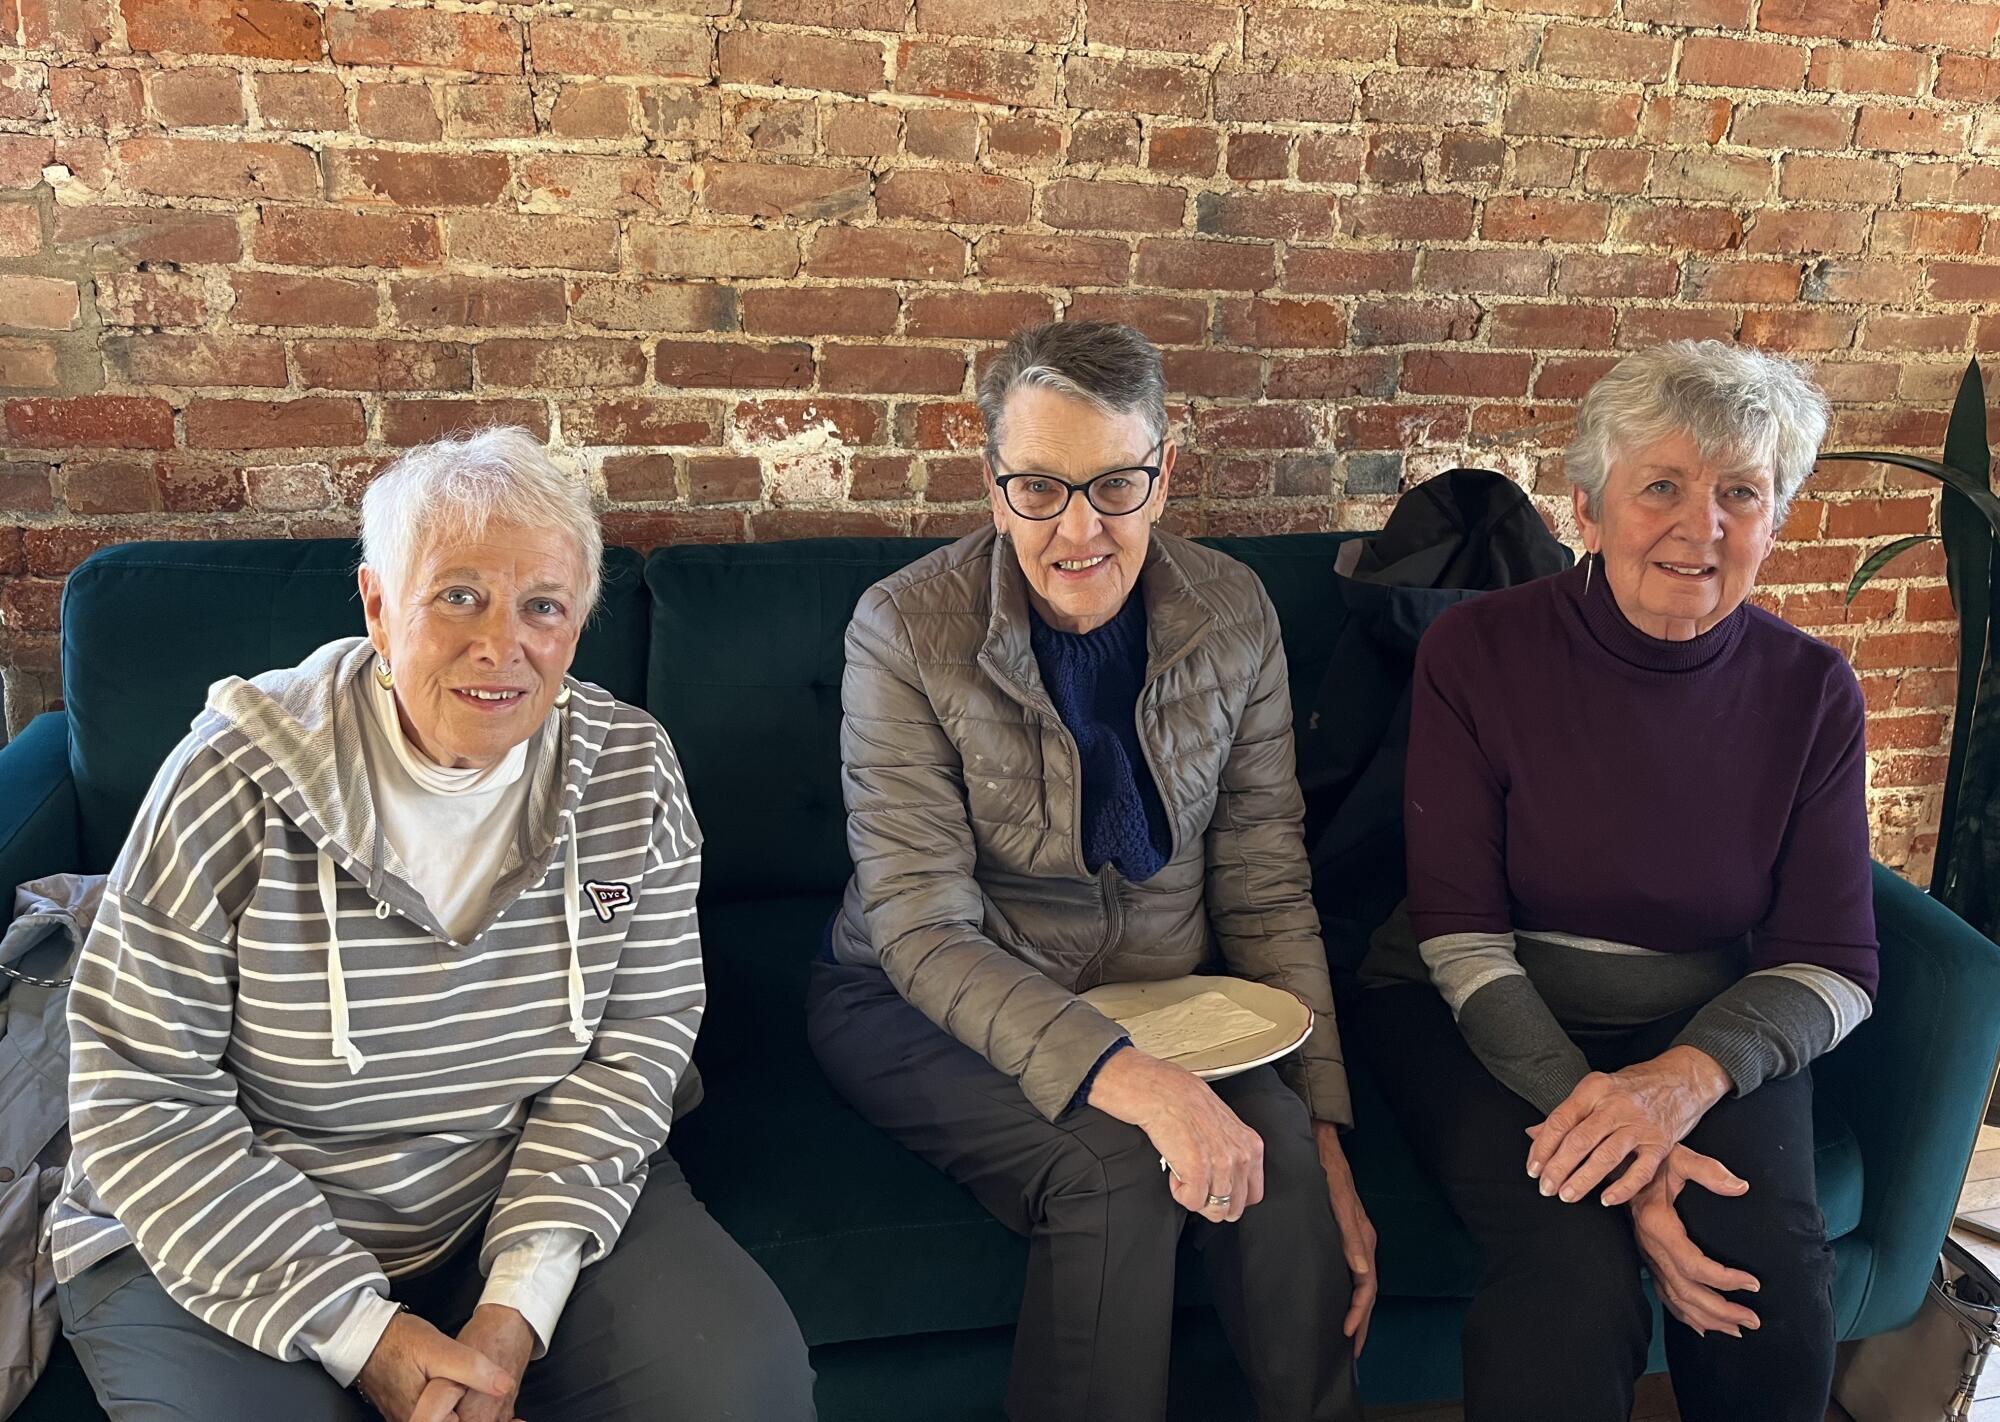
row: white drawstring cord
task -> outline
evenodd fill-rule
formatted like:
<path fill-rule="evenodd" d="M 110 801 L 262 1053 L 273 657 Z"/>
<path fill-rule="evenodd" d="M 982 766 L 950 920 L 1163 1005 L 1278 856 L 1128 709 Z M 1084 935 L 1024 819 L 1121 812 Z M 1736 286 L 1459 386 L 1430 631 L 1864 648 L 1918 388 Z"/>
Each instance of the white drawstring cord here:
<path fill-rule="evenodd" d="M 565 829 L 564 911 L 570 953 L 567 978 L 568 984 L 569 1030 L 578 1043 L 587 1046 L 591 1039 L 584 1017 L 585 989 L 580 957 L 580 880 L 576 843 L 576 828 L 573 816 L 565 811 L 563 818 Z"/>
<path fill-rule="evenodd" d="M 348 1004 L 338 934 L 338 910 L 334 863 L 323 850 L 317 857 L 318 890 L 326 925 L 328 952 L 327 966 L 331 1023 L 331 1055 L 336 1059 L 344 1061 L 350 1073 L 358 1073 L 367 1059 L 351 1040 Z"/>

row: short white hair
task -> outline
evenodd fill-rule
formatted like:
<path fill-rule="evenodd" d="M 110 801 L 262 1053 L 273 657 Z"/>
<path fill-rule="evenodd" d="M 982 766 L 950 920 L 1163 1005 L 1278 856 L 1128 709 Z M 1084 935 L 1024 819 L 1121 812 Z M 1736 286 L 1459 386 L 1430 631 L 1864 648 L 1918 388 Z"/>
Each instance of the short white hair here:
<path fill-rule="evenodd" d="M 1812 469 L 1829 423 L 1829 404 L 1803 367 L 1785 358 L 1719 340 L 1677 340 L 1628 355 L 1596 382 L 1584 398 L 1564 460 L 1569 483 L 1584 492 L 1592 516 L 1597 514 L 1613 460 L 1680 432 L 1690 436 L 1705 459 L 1728 459 L 1771 472 L 1774 485 L 1774 524 L 1781 524 L 1792 500 Z"/>
<path fill-rule="evenodd" d="M 366 488 L 361 501 L 362 561 L 381 579 L 392 596 L 399 596 L 415 569 L 420 550 L 437 539 L 477 538 L 493 523 L 553 529 L 568 535 L 583 574 L 581 613 L 587 615 L 598 601 L 603 552 L 602 530 L 587 485 L 556 468 L 541 440 L 520 426 L 494 426 L 411 449 Z"/>

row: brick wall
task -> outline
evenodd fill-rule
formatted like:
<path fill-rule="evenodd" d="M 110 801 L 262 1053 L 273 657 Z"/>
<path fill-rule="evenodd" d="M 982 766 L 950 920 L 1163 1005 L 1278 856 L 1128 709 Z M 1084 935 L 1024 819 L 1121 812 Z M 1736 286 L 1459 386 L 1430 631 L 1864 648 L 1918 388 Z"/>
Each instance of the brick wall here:
<path fill-rule="evenodd" d="M 1936 449 L 1949 393 L 1968 355 L 2000 348 L 2000 4 L 1934 0 L 1484 0 L 1286 7 L 1164 0 L 669 0 L 619 12 L 553 4 L 364 8 L 284 0 L 0 0 L 0 663 L 12 727 L 55 700 L 60 582 L 90 549 L 125 538 L 347 533 L 357 492 L 395 450 L 474 420 L 511 419 L 544 431 L 605 496 L 613 537 L 634 543 L 965 529 L 980 519 L 970 369 L 1016 324 L 1060 314 L 1131 319 L 1164 345 L 1187 447 L 1177 524 L 1213 532 L 1374 526 L 1408 483 L 1461 461 L 1506 469 L 1567 528 L 1554 461 L 1579 394 L 1623 350 L 1672 336 L 1729 336 L 1810 356 L 1839 407 L 1833 443 Z M 1932 502 L 1915 478 L 1831 465 L 1795 514 L 1760 597 L 1853 655 L 1868 690 L 1877 853 L 1919 869 L 1935 819 L 1954 635 L 1935 560 L 1909 560 L 1843 612 L 1838 589 L 1872 542 L 1927 527 Z"/>

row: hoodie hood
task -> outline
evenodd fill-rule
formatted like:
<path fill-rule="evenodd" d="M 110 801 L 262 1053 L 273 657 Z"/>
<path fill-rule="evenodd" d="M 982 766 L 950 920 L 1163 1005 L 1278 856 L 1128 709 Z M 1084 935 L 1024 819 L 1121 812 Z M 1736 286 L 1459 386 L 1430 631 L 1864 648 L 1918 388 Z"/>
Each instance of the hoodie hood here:
<path fill-rule="evenodd" d="M 271 671 L 252 678 L 230 677 L 214 683 L 193 729 L 198 738 L 243 770 L 283 814 L 317 846 L 317 885 L 325 920 L 334 1055 L 357 1073 L 366 1060 L 349 1036 L 336 894 L 337 874 L 343 871 L 371 894 L 378 920 L 398 912 L 450 948 L 463 947 L 440 924 L 384 836 L 369 780 L 361 733 L 366 683 L 376 653 L 367 639 L 358 637 L 327 643 L 296 667 Z M 480 931 L 521 893 L 541 882 L 560 855 L 565 865 L 565 923 L 570 945 L 569 990 L 572 1032 L 584 1041 L 582 976 L 578 948 L 581 886 L 578 880 L 573 822 L 608 727 L 577 713 L 554 707 L 530 742 L 527 771 L 532 783 L 519 832 L 520 867 L 497 883 Z"/>

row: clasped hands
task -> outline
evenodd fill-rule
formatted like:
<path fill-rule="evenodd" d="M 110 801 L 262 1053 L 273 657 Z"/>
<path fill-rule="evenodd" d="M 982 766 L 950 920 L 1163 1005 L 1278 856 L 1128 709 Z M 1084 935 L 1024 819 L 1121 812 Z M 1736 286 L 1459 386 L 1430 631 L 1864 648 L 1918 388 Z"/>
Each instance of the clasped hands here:
<path fill-rule="evenodd" d="M 517 1309 L 482 1303 L 454 1340 L 414 1313 L 401 1312 L 391 1321 L 356 1381 L 363 1394 L 387 1422 L 521 1422 L 514 1410 L 520 1383 L 534 1348 L 534 1332 Z"/>
<path fill-rule="evenodd" d="M 1689 1182 L 1726 1197 L 1742 1197 L 1750 1186 L 1717 1161 L 1680 1144 L 1704 1113 L 1732 1089 L 1728 1076 L 1712 1057 L 1692 1047 L 1673 1047 L 1660 1056 L 1613 1073 L 1590 1073 L 1543 1123 L 1528 1129 L 1527 1174 L 1538 1181 L 1542 1194 L 1576 1204 L 1614 1175 L 1618 1177 L 1598 1198 L 1604 1207 L 1630 1206 L 1636 1240 L 1650 1268 L 1664 1308 L 1697 1333 L 1720 1331 L 1735 1337 L 1761 1324 L 1755 1312 L 1723 1296 L 1728 1292 L 1758 1292 L 1756 1277 L 1713 1261 L 1692 1242 L 1674 1205 Z"/>
<path fill-rule="evenodd" d="M 1264 1198 L 1264 1141 L 1240 1120 L 1207 1083 L 1182 1068 L 1128 1046 L 1107 1058 L 1091 1085 L 1087 1104 L 1143 1130 L 1163 1161 L 1172 1198 L 1190 1212 L 1216 1223 L 1235 1222 Z M 1313 1134 L 1353 1283 L 1352 1302 L 1342 1330 L 1361 1354 L 1378 1288 L 1374 1268 L 1376 1234 L 1362 1206 L 1334 1124 L 1315 1122 Z"/>

